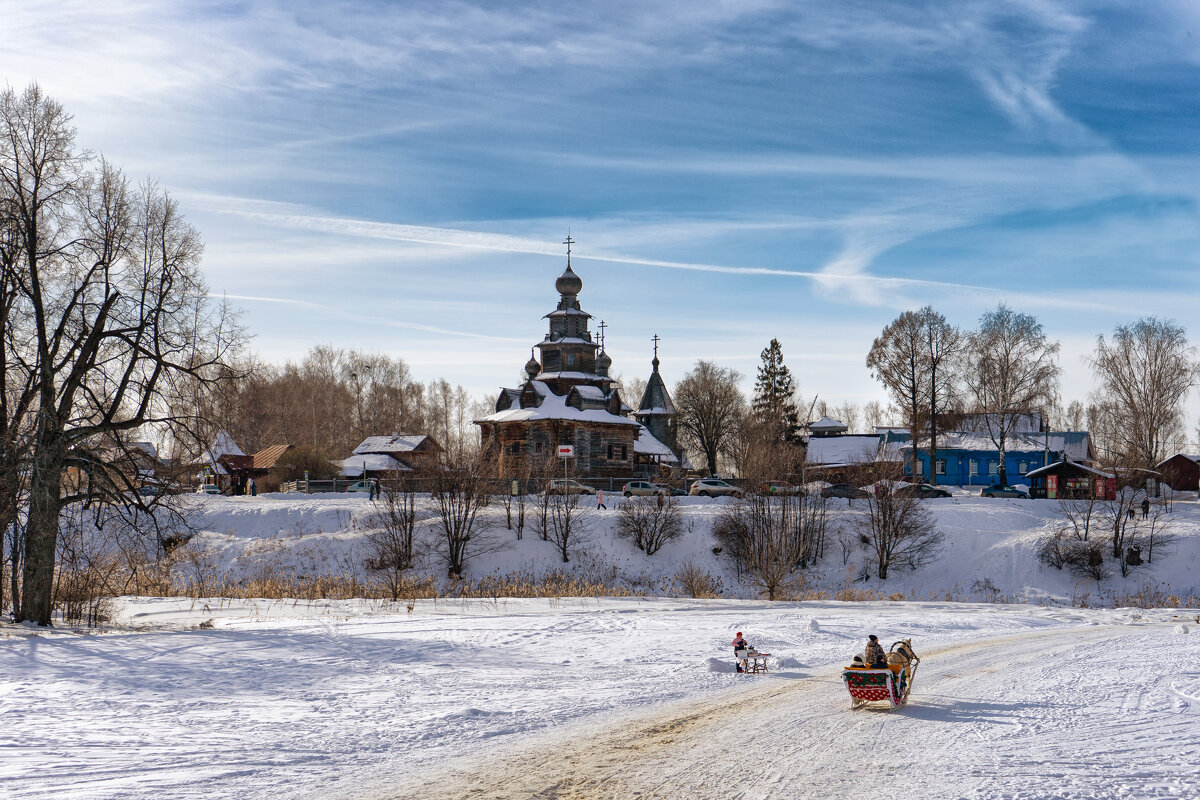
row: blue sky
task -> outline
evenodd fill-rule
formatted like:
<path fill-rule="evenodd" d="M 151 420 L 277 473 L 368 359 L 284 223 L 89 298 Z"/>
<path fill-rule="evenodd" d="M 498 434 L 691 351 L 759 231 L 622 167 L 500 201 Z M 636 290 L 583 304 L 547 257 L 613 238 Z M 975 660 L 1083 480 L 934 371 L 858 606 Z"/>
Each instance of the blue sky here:
<path fill-rule="evenodd" d="M 80 140 L 138 176 L 154 176 L 178 198 L 205 238 L 208 280 L 243 308 L 258 351 L 272 360 L 298 357 L 320 342 L 381 351 L 406 359 L 419 379 L 446 378 L 481 396 L 513 382 L 545 327 L 570 230 L 585 309 L 606 321 L 614 374 L 646 375 L 654 332 L 660 334 L 664 376 L 673 383 L 700 357 L 744 372 L 749 390 L 761 349 L 776 336 L 804 394 L 836 403 L 884 398 L 863 364 L 872 339 L 899 311 L 930 303 L 963 327 L 1000 301 L 1037 316 L 1063 348 L 1064 398 L 1084 399 L 1092 384 L 1083 359 L 1098 334 L 1148 313 L 1177 319 L 1197 338 L 1200 165 L 1200 4 L 1193 2 L 699 2 L 479 2 L 30 3 L 0 0 L 0 79 L 18 88 L 35 79 L 75 114 Z"/>

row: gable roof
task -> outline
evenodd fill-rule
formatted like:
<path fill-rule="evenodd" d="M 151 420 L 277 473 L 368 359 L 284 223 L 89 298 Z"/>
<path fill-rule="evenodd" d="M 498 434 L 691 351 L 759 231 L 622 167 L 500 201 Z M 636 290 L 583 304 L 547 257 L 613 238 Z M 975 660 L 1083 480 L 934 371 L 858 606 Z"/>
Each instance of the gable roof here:
<path fill-rule="evenodd" d="M 1200 464 L 1200 455 L 1187 454 L 1180 452 L 1169 457 L 1160 462 L 1156 465 L 1156 469 L 1162 467 L 1175 458 L 1180 457 L 1191 461 Z"/>
<path fill-rule="evenodd" d="M 879 460 L 881 456 L 888 461 L 900 461 L 900 443 L 890 440 L 885 443 L 884 438 L 876 434 L 849 434 L 840 436 L 816 437 L 809 439 L 807 447 L 807 460 L 810 465 L 840 466 L 873 462 Z"/>
<path fill-rule="evenodd" d="M 369 436 L 358 446 L 352 452 L 357 455 L 373 453 L 382 454 L 395 454 L 410 453 L 422 447 L 427 442 L 432 446 L 437 447 L 436 443 L 427 435 L 410 435 L 394 433 L 389 436 Z"/>
<path fill-rule="evenodd" d="M 385 454 L 367 453 L 368 454 L 354 455 L 337 463 L 340 467 L 339 473 L 344 476 L 361 476 L 364 472 L 364 466 L 367 472 L 409 472 L 413 471 L 411 467 Z"/>

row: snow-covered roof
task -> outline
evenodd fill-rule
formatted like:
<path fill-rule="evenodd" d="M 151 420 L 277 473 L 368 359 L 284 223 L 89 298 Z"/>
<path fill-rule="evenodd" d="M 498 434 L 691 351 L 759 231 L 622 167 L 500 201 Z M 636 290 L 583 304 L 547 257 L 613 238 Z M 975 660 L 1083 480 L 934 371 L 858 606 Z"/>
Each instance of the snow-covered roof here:
<path fill-rule="evenodd" d="M 218 433 L 211 446 L 202 452 L 196 464 L 211 467 L 214 474 L 223 475 L 229 475 L 228 470 L 218 460 L 223 456 L 245 456 L 245 454 L 226 431 L 222 430 Z"/>
<path fill-rule="evenodd" d="M 880 458 L 884 438 L 874 434 L 851 434 L 839 436 L 811 438 L 808 442 L 807 451 L 808 464 L 834 466 L 872 462 Z M 888 441 L 884 460 L 900 461 L 900 442 Z"/>
<path fill-rule="evenodd" d="M 412 471 L 410 467 L 387 455 L 372 453 L 354 455 L 340 462 L 340 474 L 344 476 L 361 476 L 364 472 L 364 467 L 367 472 L 403 472 Z"/>
<path fill-rule="evenodd" d="M 634 448 L 636 454 L 658 456 L 661 461 L 667 463 L 675 463 L 679 460 L 672 451 L 664 444 L 651 434 L 645 426 L 641 426 Z"/>
<path fill-rule="evenodd" d="M 1006 441 L 1006 450 L 1010 453 L 1039 453 L 1047 450 L 1063 454 L 1072 461 L 1086 461 L 1092 458 L 1089 445 L 1089 435 L 1085 432 L 1052 432 L 1048 433 L 1021 433 L 1009 435 Z M 985 433 L 967 432 L 946 432 L 938 436 L 938 449 L 993 453 L 997 452 L 997 447 L 990 436 Z M 911 443 L 905 442 L 901 449 L 911 449 Z"/>
<path fill-rule="evenodd" d="M 1200 464 L 1200 455 L 1196 455 L 1183 453 L 1177 453 L 1160 462 L 1156 466 L 1156 468 L 1160 468 L 1167 464 L 1170 461 L 1177 457 L 1181 457 Z"/>
<path fill-rule="evenodd" d="M 208 451 L 213 461 L 223 455 L 234 455 L 241 456 L 246 455 L 234 441 L 230 435 L 223 429 L 217 435 Z"/>
<path fill-rule="evenodd" d="M 617 425 L 640 425 L 636 421 L 612 414 L 603 409 L 577 409 L 566 404 L 565 397 L 554 393 L 540 380 L 535 380 L 531 382 L 542 399 L 541 406 L 522 408 L 514 407 L 485 417 L 475 422 L 501 423 L 551 419 Z"/>
<path fill-rule="evenodd" d="M 809 429 L 815 431 L 844 431 L 848 430 L 848 426 L 840 421 L 827 416 L 823 416 L 818 420 L 808 425 Z"/>
<path fill-rule="evenodd" d="M 425 435 L 407 435 L 395 433 L 389 436 L 369 436 L 358 446 L 353 450 L 353 454 L 379 453 L 383 454 L 392 453 L 408 453 L 413 451 L 423 443 L 429 437 Z"/>
<path fill-rule="evenodd" d="M 565 309 L 558 309 L 547 314 L 542 318 L 547 318 L 567 316 L 580 316 L 590 318 L 592 315 L 577 308 L 569 308 Z"/>
<path fill-rule="evenodd" d="M 1115 475 L 1069 460 L 1061 460 L 1053 463 L 1027 472 L 1023 477 L 1027 479 L 1051 472 L 1065 464 L 1068 464 L 1081 470 L 1103 478 L 1114 478 Z"/>
<path fill-rule="evenodd" d="M 598 387 L 587 385 L 581 385 L 573 388 L 579 395 L 585 399 L 603 401 L 607 399 L 607 395 L 605 391 Z"/>

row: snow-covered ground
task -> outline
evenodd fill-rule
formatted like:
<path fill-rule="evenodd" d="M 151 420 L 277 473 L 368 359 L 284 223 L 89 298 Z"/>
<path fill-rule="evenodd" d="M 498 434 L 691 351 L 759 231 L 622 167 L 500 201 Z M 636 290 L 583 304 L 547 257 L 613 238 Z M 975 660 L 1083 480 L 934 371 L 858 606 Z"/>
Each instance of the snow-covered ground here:
<path fill-rule="evenodd" d="M 1148 587 L 1185 598 L 1200 595 L 1200 508 L 1194 500 L 1176 503 L 1170 517 L 1173 542 L 1129 577 L 1087 582 L 1037 562 L 1037 541 L 1061 523 L 1054 502 L 985 499 L 961 490 L 929 504 L 948 541 L 937 559 L 923 568 L 859 582 L 864 552 L 830 542 L 825 560 L 805 573 L 809 589 L 867 589 L 907 601 L 763 603 L 715 547 L 709 528 L 723 501 L 684 497 L 685 537 L 649 557 L 614 535 L 618 498 L 591 517 L 569 568 L 618 572 L 624 581 L 651 588 L 689 562 L 723 580 L 724 598 L 454 600 L 309 602 L 123 598 L 113 623 L 99 631 L 0 626 L 0 797 L 39 798 L 678 798 L 818 798 L 890 793 L 923 798 L 1195 798 L 1200 794 L 1200 610 L 1111 608 L 1113 597 Z M 188 497 L 199 534 L 179 569 L 363 576 L 372 505 L 364 496 L 269 495 L 256 498 Z M 850 711 L 839 671 L 870 632 L 887 644 L 910 636 L 923 659 L 909 707 L 895 712 Z M 520 542 L 492 507 L 493 546 L 468 565 L 470 576 L 562 568 L 558 552 L 528 529 Z M 734 675 L 729 644 L 736 630 L 773 657 L 769 676 Z M 947 602 L 947 598 L 1023 600 L 1024 604 Z M 439 576 L 443 569 L 430 553 L 420 569 Z"/>
<path fill-rule="evenodd" d="M 1194 798 L 1200 785 L 1200 634 L 1193 612 L 947 603 L 764 603 L 741 601 L 618 600 L 418 601 L 413 608 L 365 601 L 322 603 L 124 599 L 116 626 L 99 634 L 0 625 L 0 796 L 26 798 L 321 798 L 554 797 L 769 798 L 840 797 L 887 792 L 922 798 Z M 850 710 L 838 667 L 859 650 L 870 632 L 886 643 L 909 636 L 922 660 L 909 707 L 896 711 Z M 729 641 L 737 630 L 774 659 L 767 677 L 732 674 Z"/>

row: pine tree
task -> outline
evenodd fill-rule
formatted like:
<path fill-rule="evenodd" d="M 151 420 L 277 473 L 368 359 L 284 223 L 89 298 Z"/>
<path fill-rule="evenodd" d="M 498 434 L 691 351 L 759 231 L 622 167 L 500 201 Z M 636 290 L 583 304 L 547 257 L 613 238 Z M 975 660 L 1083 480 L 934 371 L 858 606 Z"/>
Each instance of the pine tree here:
<path fill-rule="evenodd" d="M 796 385 L 790 371 L 784 363 L 781 344 L 777 339 L 772 339 L 768 347 L 761 352 L 761 363 L 757 374 L 752 410 L 756 421 L 762 425 L 777 429 L 780 440 L 792 442 L 799 440 L 800 430 L 799 411 L 795 401 Z"/>

